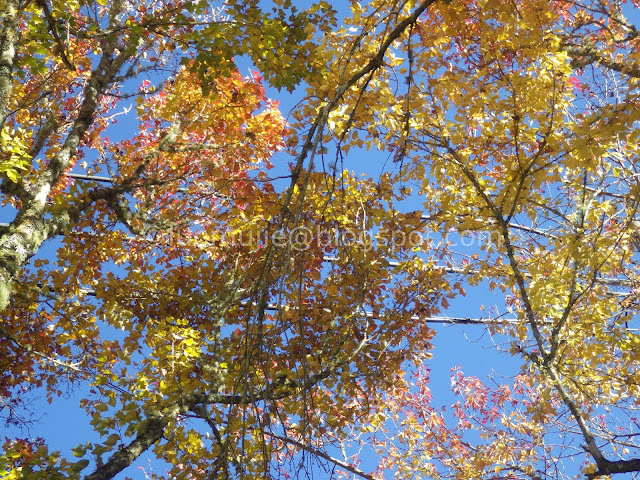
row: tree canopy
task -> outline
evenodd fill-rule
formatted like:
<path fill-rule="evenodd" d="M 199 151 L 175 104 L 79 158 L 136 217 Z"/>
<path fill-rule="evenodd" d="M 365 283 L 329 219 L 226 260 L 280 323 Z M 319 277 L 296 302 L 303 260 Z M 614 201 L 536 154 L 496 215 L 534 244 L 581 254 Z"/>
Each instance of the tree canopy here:
<path fill-rule="evenodd" d="M 344 2 L 128 0 L 1 0 L 0 51 L 0 193 L 4 223 L 0 228 L 0 416 L 11 428 L 0 453 L 0 479 L 139 479 L 132 466 L 139 457 L 156 459 L 148 478 L 195 479 L 322 477 L 499 479 L 596 478 L 640 473 L 640 335 L 638 325 L 640 74 L 639 4 L 634 0 L 378 0 Z M 435 320 L 481 324 L 507 361 L 522 365 L 517 376 L 492 383 L 453 369 L 451 383 L 457 401 L 445 409 L 431 391 L 429 378 Z M 12 434 L 29 421 L 25 401 L 36 396 L 52 402 L 70 390 L 78 393 L 77 415 L 88 418 L 96 434 L 66 453 L 52 449 L 55 439 Z M 448 319 L 451 307 L 476 285 L 504 298 L 500 313 L 472 306 L 476 318 Z M 459 252 L 448 239 L 453 235 L 473 237 L 478 247 Z M 296 106 L 282 112 L 277 99 Z M 368 448 L 367 462 L 357 455 Z"/>

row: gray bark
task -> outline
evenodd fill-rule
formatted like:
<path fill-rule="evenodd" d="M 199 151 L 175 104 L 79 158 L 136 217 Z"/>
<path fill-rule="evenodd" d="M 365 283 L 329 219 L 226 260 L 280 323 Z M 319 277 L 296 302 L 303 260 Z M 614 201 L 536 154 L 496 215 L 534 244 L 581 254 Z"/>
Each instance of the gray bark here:
<path fill-rule="evenodd" d="M 91 474 L 85 477 L 85 480 L 109 480 L 126 468 L 132 463 L 145 451 L 161 439 L 169 419 L 157 418 L 148 421 L 145 427 L 129 445 L 118 450 L 104 465 L 100 466 Z"/>
<path fill-rule="evenodd" d="M 70 219 L 68 212 L 51 219 L 45 219 L 50 192 L 60 179 L 78 150 L 78 146 L 93 122 L 100 96 L 113 81 L 121 67 L 128 57 L 121 53 L 115 54 L 117 50 L 116 34 L 112 34 L 104 49 L 103 54 L 84 90 L 83 102 L 74 123 L 61 148 L 40 174 L 37 181 L 28 196 L 22 195 L 22 205 L 14 220 L 0 238 L 0 310 L 6 308 L 10 299 L 14 282 L 21 269 L 38 250 L 44 241 L 61 232 L 67 227 Z M 3 50 L 0 65 L 0 74 L 12 65 L 13 56 L 9 57 L 9 48 L 6 54 Z M 0 82 L 0 108 L 11 90 L 3 90 Z M 5 39 L 14 37 L 5 33 Z M 14 44 L 4 40 L 11 48 Z M 112 10 L 117 5 L 122 6 L 116 1 Z M 115 19 L 118 12 L 112 12 Z M 9 28 L 4 25 L 4 33 Z M 3 75 L 0 80 L 5 79 Z"/>
<path fill-rule="evenodd" d="M 15 55 L 15 43 L 17 35 L 18 22 L 17 15 L 18 11 L 17 6 L 17 0 L 6 0 L 4 9 L 1 19 L 2 24 L 0 36 L 0 130 L 4 127 L 7 114 L 7 108 L 8 100 L 12 91 L 12 78 L 13 66 Z"/>

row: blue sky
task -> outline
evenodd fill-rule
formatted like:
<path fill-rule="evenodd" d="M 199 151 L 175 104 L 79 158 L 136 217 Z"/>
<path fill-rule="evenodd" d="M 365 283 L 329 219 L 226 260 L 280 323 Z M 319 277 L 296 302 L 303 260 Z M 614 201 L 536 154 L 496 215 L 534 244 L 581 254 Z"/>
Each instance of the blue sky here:
<path fill-rule="evenodd" d="M 437 332 L 434 342 L 433 358 L 428 365 L 431 370 L 431 387 L 435 404 L 449 404 L 453 399 L 450 390 L 450 380 L 451 368 L 459 366 L 466 374 L 486 378 L 494 374 L 498 382 L 517 373 L 521 364 L 520 359 L 511 357 L 508 353 L 499 353 L 494 343 L 501 343 L 505 338 L 492 338 L 482 326 L 433 325 Z M 25 430 L 10 429 L 0 433 L 9 436 L 43 437 L 50 441 L 50 448 L 67 452 L 78 444 L 98 439 L 89 424 L 89 420 L 78 407 L 78 401 L 86 394 L 81 390 L 71 391 L 69 396 L 56 399 L 50 407 L 42 398 L 36 400 L 32 407 L 38 418 L 41 412 L 51 412 Z M 450 316 L 475 318 L 487 315 L 490 309 L 495 308 L 501 313 L 505 312 L 503 295 L 489 292 L 486 284 L 466 289 L 468 295 L 454 299 L 446 313 Z M 347 169 L 377 177 L 389 159 L 389 152 L 361 151 L 351 151 L 345 165 Z M 302 97 L 304 89 L 300 88 L 292 93 L 268 88 L 268 96 L 280 103 L 282 113 L 286 114 Z M 119 117 L 119 121 L 110 132 L 112 138 L 124 137 L 137 127 L 135 116 L 130 113 Z M 144 478 L 143 471 L 137 467 L 148 468 L 148 459 L 144 455 L 135 465 L 115 478 L 122 479 L 128 476 L 136 480 Z M 274 175 L 288 172 L 288 163 L 293 159 L 284 154 L 277 154 L 274 158 Z M 51 240 L 39 251 L 38 258 L 54 258 L 57 242 Z M 416 194 L 403 204 L 407 211 L 420 209 L 424 200 Z M 248 76 L 252 67 L 240 58 L 238 62 L 241 73 Z M 460 249 L 471 250 L 476 246 L 464 243 L 464 239 L 452 236 L 451 241 L 460 243 Z M 5 209 L 0 211 L 0 222 L 11 221 L 11 212 Z M 376 467 L 372 462 L 366 461 L 359 466 L 363 471 L 371 471 Z M 637 21 L 637 14 L 631 17 Z"/>
<path fill-rule="evenodd" d="M 428 366 L 431 371 L 431 386 L 435 405 L 447 405 L 453 401 L 450 378 L 452 367 L 460 367 L 466 374 L 485 378 L 495 374 L 498 382 L 502 380 L 501 376 L 513 376 L 521 363 L 507 354 L 497 354 L 489 335 L 481 325 L 434 325 L 437 332 L 434 342 L 433 357 Z M 57 399 L 50 405 L 41 397 L 34 396 L 34 402 L 30 407 L 38 421 L 23 430 L 12 428 L 0 433 L 0 435 L 34 438 L 42 437 L 48 440 L 50 450 L 60 450 L 70 456 L 70 449 L 86 442 L 100 440 L 89 424 L 90 419 L 78 406 L 79 401 L 88 394 L 83 388 L 72 389 L 67 394 Z M 483 317 L 493 306 L 504 312 L 501 296 L 490 293 L 486 287 L 480 286 L 467 289 L 467 296 L 455 299 L 444 314 L 456 317 Z M 388 152 L 363 151 L 351 153 L 344 165 L 347 169 L 375 176 L 379 175 L 383 164 L 388 160 Z M 114 478 L 121 480 L 128 477 L 136 480 L 145 478 L 144 471 L 155 470 L 158 474 L 163 473 L 161 463 L 150 461 L 148 455 L 143 455 L 133 466 Z M 131 114 L 119 116 L 119 120 L 109 133 L 112 138 L 124 137 L 137 127 L 135 115 Z M 284 114 L 297 103 L 300 97 L 300 92 L 287 93 L 269 89 L 268 96 L 279 101 Z M 274 175 L 287 172 L 291 158 L 282 153 L 274 157 Z M 54 258 L 58 242 L 53 240 L 46 243 L 35 258 Z M 423 199 L 416 195 L 404 204 L 407 211 L 420 209 Z M 375 458 L 366 455 L 359 467 L 365 471 L 372 471 L 376 468 Z M 449 240 L 459 243 L 462 249 L 474 248 L 466 240 L 452 235 Z M 251 67 L 240 62 L 241 74 L 249 76 Z M 0 212 L 0 222 L 9 221 L 11 217 Z M 480 308 L 481 304 L 487 309 L 483 312 Z"/>

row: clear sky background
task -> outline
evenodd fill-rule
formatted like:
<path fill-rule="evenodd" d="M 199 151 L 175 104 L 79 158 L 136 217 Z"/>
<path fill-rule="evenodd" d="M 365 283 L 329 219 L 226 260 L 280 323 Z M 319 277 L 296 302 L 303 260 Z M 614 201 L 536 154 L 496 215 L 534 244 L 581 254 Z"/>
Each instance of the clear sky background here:
<path fill-rule="evenodd" d="M 505 376 L 513 376 L 518 370 L 520 362 L 506 354 L 497 354 L 493 340 L 499 343 L 505 339 L 492 339 L 481 325 L 446 325 L 432 324 L 437 331 L 434 341 L 433 357 L 426 366 L 431 370 L 431 385 L 434 406 L 451 404 L 454 399 L 451 393 L 451 367 L 458 367 L 468 375 L 478 376 L 483 379 L 492 376 L 501 384 Z M 47 440 L 50 450 L 61 450 L 65 456 L 71 456 L 71 449 L 88 441 L 92 442 L 100 440 L 89 424 L 90 419 L 79 406 L 79 400 L 88 395 L 85 389 L 72 387 L 66 395 L 57 399 L 49 406 L 41 392 L 34 391 L 32 396 L 33 402 L 26 407 L 33 413 L 33 421 L 25 428 L 8 428 L 3 433 L 4 426 L 0 426 L 0 436 L 31 438 L 43 437 Z M 476 318 L 488 315 L 489 310 L 496 307 L 501 314 L 505 311 L 501 296 L 493 294 L 484 286 L 466 289 L 467 295 L 453 300 L 450 307 L 444 314 L 454 317 L 467 317 Z M 344 167 L 358 173 L 365 173 L 374 177 L 378 176 L 392 162 L 387 162 L 389 152 L 351 150 Z M 152 469 L 159 474 L 163 474 L 161 462 L 150 462 L 148 455 L 143 455 L 134 465 L 114 478 L 120 480 L 129 477 L 135 480 L 146 478 L 144 472 Z M 301 88 L 292 93 L 268 88 L 268 96 L 279 101 L 283 116 L 302 98 Z M 124 137 L 137 129 L 137 121 L 133 112 L 119 117 L 118 122 L 108 133 L 112 139 Z M 281 152 L 274 157 L 274 176 L 288 173 L 288 163 L 293 159 Z M 59 242 L 52 239 L 44 245 L 34 259 L 41 258 L 54 259 Z M 471 239 L 450 235 L 454 249 L 468 251 L 476 245 Z M 425 199 L 415 195 L 403 205 L 407 211 L 420 210 Z M 360 466 L 363 471 L 373 471 L 376 467 L 375 458 L 366 456 Z M 252 69 L 245 61 L 238 61 L 242 76 L 249 76 Z M 12 217 L 10 210 L 0 210 L 0 223 L 9 222 Z M 486 307 L 484 313 L 480 306 Z"/>
<path fill-rule="evenodd" d="M 452 367 L 459 367 L 467 374 L 486 379 L 493 376 L 497 383 L 508 382 L 508 378 L 517 373 L 521 364 L 520 359 L 511 357 L 508 353 L 499 353 L 495 347 L 506 338 L 492 338 L 482 325 L 432 325 L 437 331 L 434 341 L 433 357 L 427 365 L 431 370 L 431 387 L 434 405 L 446 405 L 454 401 L 451 391 L 450 375 Z M 67 396 L 56 399 L 51 406 L 35 392 L 32 404 L 27 407 L 33 412 L 34 422 L 25 429 L 5 428 L 0 425 L 0 437 L 13 436 L 33 438 L 40 437 L 47 439 L 52 450 L 61 450 L 68 455 L 71 448 L 88 441 L 95 441 L 97 438 L 84 411 L 78 408 L 79 401 L 86 393 L 79 389 L 70 391 Z M 506 312 L 503 295 L 490 293 L 486 285 L 466 289 L 467 295 L 453 300 L 450 307 L 445 313 L 450 316 L 476 318 L 489 315 L 489 311 L 496 310 L 501 314 Z M 375 178 L 386 168 L 392 167 L 388 152 L 350 150 L 344 167 L 358 173 L 365 173 Z M 268 96 L 278 101 L 284 117 L 299 102 L 304 94 L 303 87 L 291 93 L 268 88 Z M 113 139 L 124 138 L 138 127 L 133 109 L 129 114 L 119 116 L 117 125 L 113 126 L 109 134 Z M 123 480 L 127 476 L 136 480 L 144 478 L 144 472 L 137 467 L 149 468 L 148 459 L 144 454 L 138 463 L 115 478 Z M 293 159 L 281 152 L 274 157 L 274 175 L 288 172 L 288 163 Z M 54 258 L 57 245 L 57 241 L 48 241 L 35 258 Z M 451 236 L 450 240 L 457 243 L 460 250 L 470 251 L 478 246 L 467 239 Z M 420 210 L 425 199 L 415 195 L 404 204 L 407 211 Z M 251 67 L 245 60 L 238 59 L 239 69 L 243 76 L 249 76 Z M 9 222 L 12 218 L 11 210 L 3 209 L 0 213 L 0 222 Z M 365 471 L 373 471 L 376 465 L 370 460 L 361 463 L 360 468 Z M 162 474 L 161 467 L 156 463 L 157 473 Z M 299 2 L 302 9 L 309 2 Z M 635 13 L 632 18 L 637 24 L 638 17 Z"/>

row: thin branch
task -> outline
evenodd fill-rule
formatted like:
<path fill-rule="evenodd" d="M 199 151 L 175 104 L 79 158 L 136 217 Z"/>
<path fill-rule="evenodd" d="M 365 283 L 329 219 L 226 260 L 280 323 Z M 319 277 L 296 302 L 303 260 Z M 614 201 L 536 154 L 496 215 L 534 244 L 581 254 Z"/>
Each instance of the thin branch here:
<path fill-rule="evenodd" d="M 107 183 L 114 184 L 115 180 L 109 177 L 101 176 L 85 175 L 79 174 L 67 173 L 66 176 L 77 180 L 91 181 L 103 183 Z"/>
<path fill-rule="evenodd" d="M 374 476 L 363 471 L 350 464 L 331 456 L 328 454 L 316 448 L 293 439 L 288 438 L 269 432 L 264 432 L 266 435 L 286 443 L 293 445 L 314 455 L 324 459 L 334 464 L 347 471 L 367 480 L 378 480 Z"/>
<path fill-rule="evenodd" d="M 25 345 L 20 342 L 15 335 L 8 332 L 5 328 L 0 325 L 0 336 L 9 340 L 19 348 L 24 351 L 29 355 L 35 356 L 47 362 L 65 369 L 71 370 L 77 373 L 86 373 L 81 369 L 73 364 L 63 362 L 50 357 L 36 350 L 30 345 Z"/>
<path fill-rule="evenodd" d="M 59 54 L 63 63 L 67 66 L 70 71 L 74 72 L 76 71 L 76 67 L 68 58 L 66 54 L 64 44 L 61 39 L 58 32 L 58 21 L 54 18 L 46 0 L 36 0 L 35 3 L 42 9 L 49 28 L 49 30 L 53 37 Z"/>

